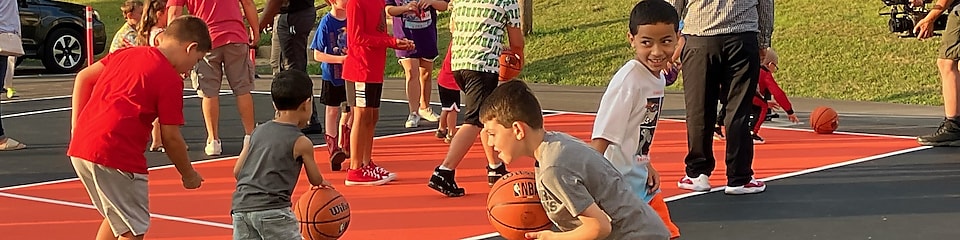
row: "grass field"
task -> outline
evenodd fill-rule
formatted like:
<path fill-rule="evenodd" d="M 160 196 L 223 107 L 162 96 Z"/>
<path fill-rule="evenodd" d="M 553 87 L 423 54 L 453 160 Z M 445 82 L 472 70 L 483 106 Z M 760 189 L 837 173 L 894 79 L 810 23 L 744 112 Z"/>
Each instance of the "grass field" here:
<path fill-rule="evenodd" d="M 780 71 L 774 75 L 790 96 L 932 105 L 942 105 L 935 61 L 939 37 L 920 42 L 915 39 L 900 39 L 887 32 L 887 17 L 877 15 L 885 6 L 879 1 L 780 0 L 776 2 L 776 18 L 773 45 L 780 57 Z M 534 30 L 527 38 L 527 63 L 521 78 L 533 82 L 567 85 L 603 86 L 614 72 L 630 57 L 629 46 L 625 39 L 627 15 L 635 0 L 606 0 L 577 4 L 556 0 L 536 0 Z M 121 0 L 67 0 L 74 2 L 92 4 L 100 13 L 106 23 L 111 36 L 122 20 L 118 7 Z M 388 51 L 387 76 L 402 77 L 402 69 L 396 62 L 392 51 Z M 444 53 L 449 37 L 449 32 L 440 31 L 440 49 Z M 447 13 L 440 16 L 439 29 L 446 29 Z M 316 73 L 318 69 L 314 63 L 311 72 Z M 681 83 L 668 88 L 678 90 Z M 263 0 L 257 0 L 259 6 L 263 7 Z"/>

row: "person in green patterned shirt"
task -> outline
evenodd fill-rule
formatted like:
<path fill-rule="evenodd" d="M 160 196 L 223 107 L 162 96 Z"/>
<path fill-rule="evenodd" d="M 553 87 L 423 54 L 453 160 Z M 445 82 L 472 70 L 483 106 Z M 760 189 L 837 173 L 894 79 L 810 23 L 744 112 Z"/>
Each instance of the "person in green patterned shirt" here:
<path fill-rule="evenodd" d="M 520 25 L 520 12 L 517 0 L 457 0 L 450 4 L 451 21 L 457 23 L 452 32 L 452 49 L 451 68 L 455 80 L 464 94 L 464 121 L 460 129 L 451 142 L 448 152 L 442 164 L 436 168 L 428 184 L 429 187 L 449 197 L 464 196 L 464 189 L 457 186 L 455 181 L 454 170 L 464 157 L 479 134 L 488 161 L 488 184 L 492 185 L 504 174 L 509 173 L 490 145 L 486 134 L 480 134 L 483 125 L 479 119 L 480 114 L 479 109 L 485 98 L 497 87 L 499 78 L 499 57 L 501 52 L 508 49 L 523 57 L 524 40 Z M 509 48 L 505 48 L 504 40 L 507 40 Z"/>
<path fill-rule="evenodd" d="M 136 27 L 141 19 L 144 5 L 141 0 L 127 0 L 120 8 L 125 19 L 125 23 L 114 36 L 109 51 L 110 53 L 122 48 L 136 46 Z"/>

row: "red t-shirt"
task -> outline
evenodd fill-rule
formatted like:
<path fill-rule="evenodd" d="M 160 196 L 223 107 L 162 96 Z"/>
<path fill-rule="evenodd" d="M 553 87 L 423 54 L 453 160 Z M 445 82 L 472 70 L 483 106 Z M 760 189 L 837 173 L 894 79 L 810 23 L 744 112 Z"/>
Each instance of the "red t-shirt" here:
<path fill-rule="evenodd" d="M 346 11 L 348 20 L 346 25 L 347 35 L 347 56 L 343 65 L 342 78 L 351 82 L 382 83 L 386 62 L 386 48 L 396 48 L 397 40 L 386 32 L 385 11 L 385 0 L 352 0 L 347 2 Z"/>
<path fill-rule="evenodd" d="M 774 79 L 772 73 L 761 67 L 757 90 L 758 95 L 754 97 L 753 104 L 759 106 L 766 106 L 767 102 L 763 98 L 764 93 L 770 93 L 772 96 L 783 109 L 786 113 L 791 114 L 795 113 L 791 103 L 787 97 L 785 92 L 780 88 Z"/>
<path fill-rule="evenodd" d="M 68 148 L 67 155 L 88 160 L 101 165 L 129 172 L 147 174 L 146 159 L 144 155 L 149 141 L 153 121 L 158 118 L 161 125 L 180 125 L 184 124 L 183 107 L 183 83 L 182 79 L 171 63 L 156 47 L 132 47 L 116 51 L 100 61 L 104 66 L 103 71 L 93 87 L 89 100 L 79 113 L 73 135 Z"/>
<path fill-rule="evenodd" d="M 443 61 L 441 69 L 437 77 L 438 85 L 448 89 L 455 90 L 461 90 L 456 82 L 452 72 L 451 61 L 451 56 L 452 42 L 449 48 Z"/>
<path fill-rule="evenodd" d="M 212 42 L 212 48 L 216 48 L 231 43 L 249 43 L 249 37 L 248 30 L 244 22 L 243 11 L 240 2 L 236 0 L 169 0 L 166 6 L 185 6 L 189 13 L 202 19 L 208 26 Z"/>

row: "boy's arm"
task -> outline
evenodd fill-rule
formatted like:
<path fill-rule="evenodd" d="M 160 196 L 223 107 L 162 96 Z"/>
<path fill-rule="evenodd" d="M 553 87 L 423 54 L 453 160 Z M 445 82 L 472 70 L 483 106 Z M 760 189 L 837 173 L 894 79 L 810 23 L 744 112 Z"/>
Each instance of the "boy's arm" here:
<path fill-rule="evenodd" d="M 593 203 L 582 212 L 582 213 L 576 217 L 581 221 L 582 225 L 571 231 L 557 233 L 549 230 L 537 232 L 533 232 L 525 234 L 525 238 L 532 239 L 569 240 L 598 239 L 604 239 L 609 235 L 612 230 L 612 228 L 609 216 L 595 203 Z"/>
<path fill-rule="evenodd" d="M 332 186 L 330 183 L 324 180 L 322 175 L 319 170 L 314 157 L 314 148 L 311 140 L 305 136 L 301 136 L 295 143 L 294 156 L 298 156 L 302 159 L 305 172 L 309 181 L 312 186 L 323 186 L 328 187 Z"/>
<path fill-rule="evenodd" d="M 761 70 L 760 81 L 766 81 L 767 90 L 769 91 L 776 101 L 783 109 L 788 115 L 793 115 L 794 111 L 791 104 L 788 99 L 785 92 L 780 88 L 769 72 L 765 72 L 765 70 Z"/>
<path fill-rule="evenodd" d="M 329 63 L 332 64 L 342 64 L 346 57 L 345 55 L 331 55 L 319 50 L 314 50 L 314 59 L 319 62 Z"/>
<path fill-rule="evenodd" d="M 352 40 L 350 44 L 356 43 L 357 45 L 396 48 L 398 44 L 398 40 L 385 32 L 381 32 L 377 30 L 377 34 L 370 34 L 369 31 L 364 31 L 366 21 L 372 20 L 364 14 L 382 14 L 378 12 L 364 13 L 360 5 L 357 1 L 349 1 L 347 4 L 347 20 L 348 39 Z M 376 21 L 380 21 L 378 16 Z"/>
<path fill-rule="evenodd" d="M 166 154 L 181 175 L 183 186 L 187 189 L 194 189 L 200 187 L 202 179 L 192 166 L 188 155 L 187 154 L 186 144 L 181 133 L 181 127 L 184 123 L 182 90 L 184 86 L 182 80 L 176 72 L 154 77 L 147 83 L 151 83 L 150 90 L 155 91 L 157 103 L 156 107 L 157 117 L 157 121 L 160 125 L 161 138 Z"/>
<path fill-rule="evenodd" d="M 172 0 L 167 2 L 167 7 L 166 11 L 167 17 L 167 23 L 171 22 L 182 14 L 183 8 L 185 4 L 185 0 Z"/>
<path fill-rule="evenodd" d="M 249 43 L 252 47 L 259 43 L 260 36 L 261 26 L 266 27 L 259 23 L 257 12 L 256 5 L 252 0 L 241 0 L 241 4 L 244 15 L 249 25 L 250 29 L 251 38 Z"/>
<path fill-rule="evenodd" d="M 192 189 L 199 188 L 203 180 L 200 175 L 196 172 L 191 163 L 187 154 L 186 145 L 180 131 L 181 125 L 169 125 L 161 124 L 161 137 L 166 154 L 177 170 L 182 178 L 183 186 L 187 189 Z"/>
<path fill-rule="evenodd" d="M 234 177 L 237 178 L 244 163 L 249 155 L 249 142 L 248 142 L 242 146 L 242 149 L 237 161 L 235 164 L 233 171 Z"/>
<path fill-rule="evenodd" d="M 95 85 L 104 69 L 104 65 L 102 61 L 99 61 L 84 69 L 78 73 L 75 82 L 72 97 L 72 110 L 73 108 L 71 119 L 71 134 L 76 126 L 76 122 L 80 113 L 83 109 L 88 101 Z"/>
<path fill-rule="evenodd" d="M 508 36 L 508 40 L 511 52 L 518 54 L 524 60 L 524 45 L 525 47 L 524 37 L 523 33 L 521 29 L 521 25 L 519 5 L 516 1 L 512 1 L 509 6 L 505 6 L 506 12 L 508 22 L 505 24 Z"/>
<path fill-rule="evenodd" d="M 611 225 L 609 216 L 596 204 L 596 200 L 583 183 L 583 175 L 565 168 L 553 166 L 542 169 L 539 178 L 545 188 L 557 198 L 570 213 L 577 216 L 583 224 L 572 231 L 558 233 L 550 231 L 532 232 L 526 235 L 527 238 L 540 239 L 603 239 L 611 232 Z"/>
<path fill-rule="evenodd" d="M 611 143 L 609 140 L 602 138 L 593 138 L 590 143 L 590 144 L 593 149 L 597 151 L 601 154 L 603 154 Z"/>
<path fill-rule="evenodd" d="M 391 0 L 386 0 L 385 10 L 388 15 L 396 17 L 408 12 L 412 12 L 416 10 L 420 6 L 418 6 L 416 1 L 409 2 L 407 5 L 397 6 L 395 1 Z"/>

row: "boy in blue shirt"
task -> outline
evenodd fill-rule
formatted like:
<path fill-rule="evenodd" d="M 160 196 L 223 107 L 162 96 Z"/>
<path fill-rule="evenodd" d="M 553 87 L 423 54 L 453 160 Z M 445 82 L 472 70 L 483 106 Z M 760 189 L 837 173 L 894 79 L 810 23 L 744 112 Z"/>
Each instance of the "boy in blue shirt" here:
<path fill-rule="evenodd" d="M 345 106 L 346 100 L 346 90 L 341 76 L 343 63 L 346 56 L 347 43 L 346 38 L 346 0 L 327 0 L 331 7 L 331 11 L 322 18 L 318 26 L 310 48 L 314 51 L 314 60 L 321 62 L 323 84 L 322 82 L 320 101 L 325 105 L 325 138 L 330 158 L 332 171 L 338 171 L 342 169 L 341 165 L 349 155 L 349 149 L 350 123 L 352 115 L 349 107 Z M 339 115 L 339 130 L 337 123 Z M 343 115 L 338 114 L 342 111 Z"/>

